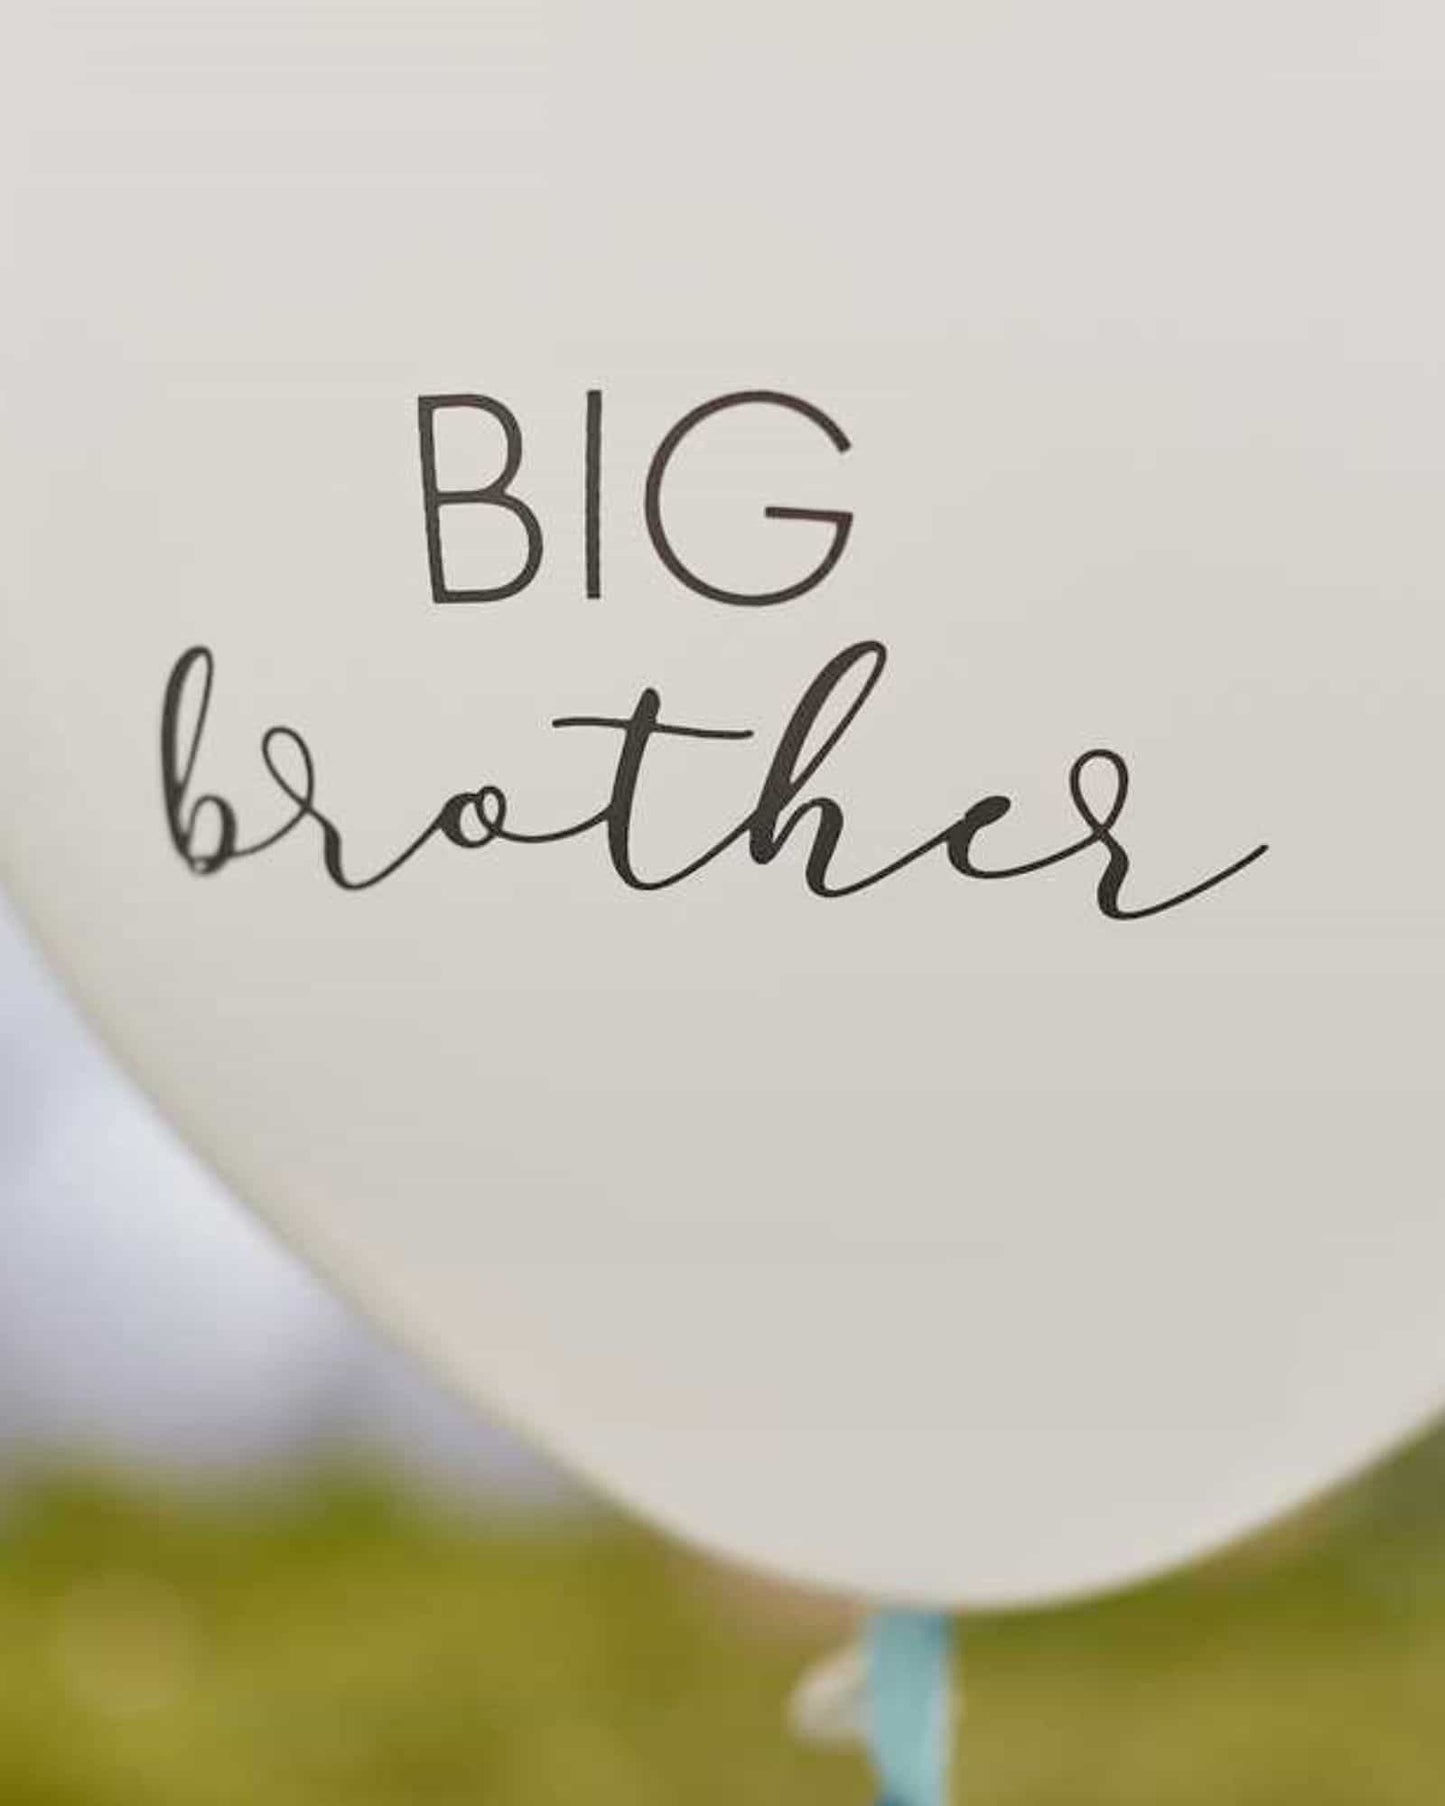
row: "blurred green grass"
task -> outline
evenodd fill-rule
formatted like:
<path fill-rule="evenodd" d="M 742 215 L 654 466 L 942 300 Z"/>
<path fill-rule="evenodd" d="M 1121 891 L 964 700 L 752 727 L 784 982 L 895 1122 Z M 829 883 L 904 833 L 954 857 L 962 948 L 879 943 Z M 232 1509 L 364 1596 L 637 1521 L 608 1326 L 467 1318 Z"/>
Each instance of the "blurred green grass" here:
<path fill-rule="evenodd" d="M 0 1806 L 727 1806 L 865 1806 L 870 1793 L 861 1757 L 795 1747 L 783 1726 L 783 1703 L 801 1667 L 847 1633 L 847 1613 L 711 1566 L 607 1517 L 532 1527 L 459 1518 L 358 1473 L 328 1472 L 283 1495 L 158 1493 L 91 1478 L 34 1479 L 0 1499 Z M 966 1625 L 960 1799 L 987 1806 L 1434 1806 L 1445 1785 L 1445 1462 L 1439 1441 L 1424 1445 L 1373 1482 L 1202 1569 L 1112 1601 Z"/>

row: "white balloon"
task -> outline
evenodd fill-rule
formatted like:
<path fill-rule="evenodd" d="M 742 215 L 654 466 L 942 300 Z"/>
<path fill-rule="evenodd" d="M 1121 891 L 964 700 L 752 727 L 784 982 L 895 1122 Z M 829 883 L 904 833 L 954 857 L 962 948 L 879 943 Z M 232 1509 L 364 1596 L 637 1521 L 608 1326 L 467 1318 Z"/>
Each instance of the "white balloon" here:
<path fill-rule="evenodd" d="M 1445 273 L 1430 225 L 1445 139 L 1439 10 L 1409 1 L 975 6 L 441 4 L 71 8 L 19 0 L 7 20 L 16 92 L 6 113 L 0 816 L 5 877 L 108 1037 L 201 1152 L 350 1294 L 597 1484 L 679 1533 L 789 1575 L 870 1594 L 982 1605 L 1045 1599 L 1134 1577 L 1239 1533 L 1373 1456 L 1435 1410 L 1444 1376 L 1439 1059 L 1445 859 L 1439 826 Z"/>

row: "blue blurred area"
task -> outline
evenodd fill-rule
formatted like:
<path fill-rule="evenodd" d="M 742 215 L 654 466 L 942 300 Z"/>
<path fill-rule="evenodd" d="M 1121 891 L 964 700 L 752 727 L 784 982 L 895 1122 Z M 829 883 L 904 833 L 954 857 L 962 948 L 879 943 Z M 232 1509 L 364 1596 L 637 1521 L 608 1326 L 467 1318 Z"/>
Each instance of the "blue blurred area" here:
<path fill-rule="evenodd" d="M 337 1450 L 355 1450 L 393 1463 L 408 1478 L 481 1503 L 567 1504 L 577 1497 L 553 1468 L 469 1410 L 376 1338 L 220 1187 L 116 1068 L 42 964 L 0 896 L 0 1204 L 4 1257 L 0 1262 L 0 1472 L 37 1458 L 96 1462 L 175 1474 L 288 1466 Z"/>

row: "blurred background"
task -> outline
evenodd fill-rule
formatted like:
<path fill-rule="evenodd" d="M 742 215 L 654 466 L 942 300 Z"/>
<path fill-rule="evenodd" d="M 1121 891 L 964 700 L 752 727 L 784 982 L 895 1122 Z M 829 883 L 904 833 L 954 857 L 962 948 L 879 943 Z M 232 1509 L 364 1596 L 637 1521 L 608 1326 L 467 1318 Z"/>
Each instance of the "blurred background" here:
<path fill-rule="evenodd" d="M 800 1670 L 851 1634 L 851 1611 L 708 1563 L 606 1513 L 539 1457 L 462 1407 L 331 1298 L 199 1168 L 97 1047 L 0 906 L 0 1806 L 677 1806 L 863 1806 L 870 1794 L 861 1756 L 794 1745 L 784 1704 Z M 960 1797 L 991 1806 L 1435 1806 L 1445 1763 L 1445 1442 L 1434 1436 L 1365 1482 L 1192 1574 L 1105 1603 L 965 1625 Z"/>

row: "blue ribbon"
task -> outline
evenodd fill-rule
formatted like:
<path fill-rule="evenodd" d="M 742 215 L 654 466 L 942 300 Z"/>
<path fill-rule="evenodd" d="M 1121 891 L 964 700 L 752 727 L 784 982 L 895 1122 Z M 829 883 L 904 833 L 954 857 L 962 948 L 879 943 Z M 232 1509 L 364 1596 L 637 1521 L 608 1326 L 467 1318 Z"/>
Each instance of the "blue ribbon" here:
<path fill-rule="evenodd" d="M 868 1726 L 871 1751 L 881 1790 L 880 1806 L 947 1806 L 952 1728 L 952 1621 L 944 1614 L 899 1610 L 879 1613 L 870 1622 L 867 1633 L 868 1677 Z"/>

